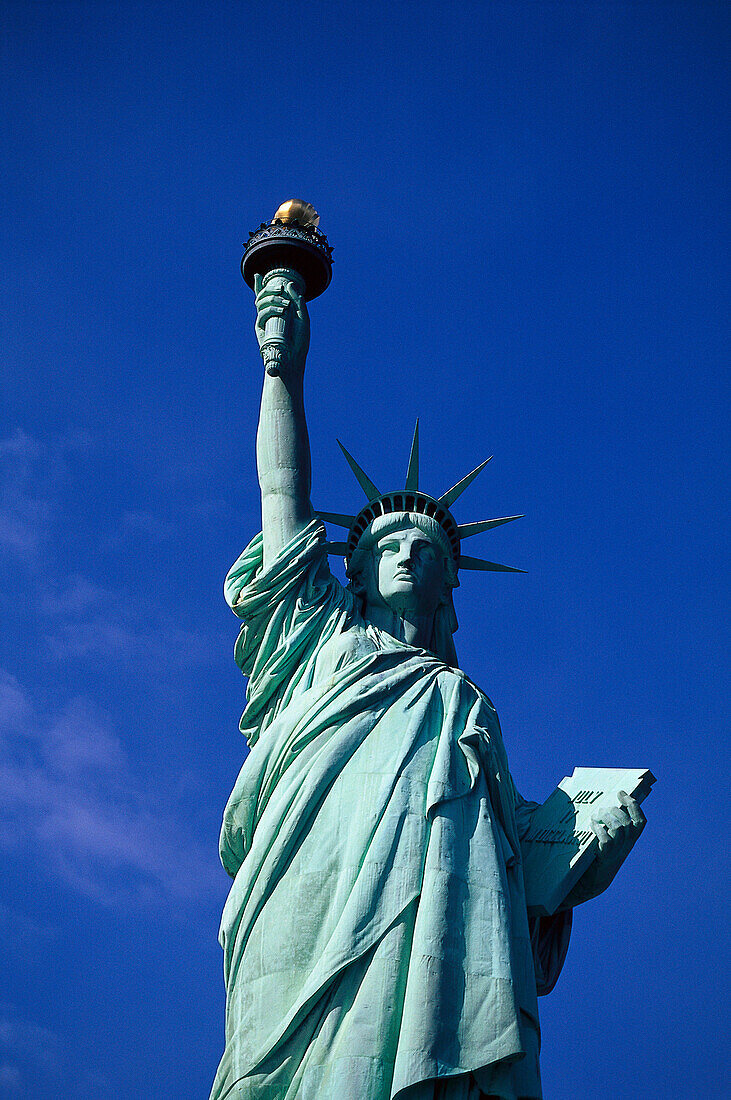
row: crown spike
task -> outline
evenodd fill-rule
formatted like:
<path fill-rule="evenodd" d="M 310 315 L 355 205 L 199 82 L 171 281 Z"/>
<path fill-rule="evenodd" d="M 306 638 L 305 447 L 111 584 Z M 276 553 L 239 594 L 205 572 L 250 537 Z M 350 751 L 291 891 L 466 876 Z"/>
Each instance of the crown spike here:
<path fill-rule="evenodd" d="M 526 573 L 525 570 L 515 568 L 473 557 L 461 555 L 459 561 L 459 569 L 482 571 L 506 571 L 520 573 Z"/>
<path fill-rule="evenodd" d="M 459 538 L 462 539 L 475 535 L 498 526 L 515 520 L 519 518 L 524 518 L 524 514 L 506 517 L 479 521 L 458 525 Z"/>
<path fill-rule="evenodd" d="M 490 456 L 439 498 L 439 502 L 449 509 L 453 504 L 472 482 L 487 464 L 493 456 Z"/>
<path fill-rule="evenodd" d="M 369 502 L 375 501 L 382 495 L 378 489 L 348 452 L 339 440 L 337 441 L 359 484 L 363 490 Z"/>
<path fill-rule="evenodd" d="M 334 524 L 349 529 L 352 525 L 355 519 L 355 515 L 349 515 L 319 511 L 315 512 L 324 522 Z"/>
<path fill-rule="evenodd" d="M 414 432 L 405 483 L 405 490 L 418 491 L 419 487 L 418 483 L 419 479 L 419 420 L 417 417 Z"/>

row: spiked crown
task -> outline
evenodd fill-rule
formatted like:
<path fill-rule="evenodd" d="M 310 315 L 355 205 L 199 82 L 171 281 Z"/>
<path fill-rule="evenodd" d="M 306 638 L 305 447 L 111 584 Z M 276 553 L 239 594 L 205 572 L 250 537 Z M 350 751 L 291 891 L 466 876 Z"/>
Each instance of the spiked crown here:
<path fill-rule="evenodd" d="M 428 516 L 438 523 L 445 533 L 457 567 L 463 569 L 485 571 L 526 572 L 516 568 L 461 554 L 461 540 L 523 517 L 518 515 L 479 521 L 458 525 L 449 509 L 491 459 L 488 458 L 438 498 L 419 490 L 419 424 L 417 420 L 413 438 L 404 489 L 383 494 L 379 490 L 338 440 L 339 445 L 359 484 L 365 493 L 369 502 L 355 515 L 324 512 L 318 513 L 324 521 L 349 529 L 347 542 L 328 542 L 328 554 L 343 554 L 348 564 L 362 536 L 376 517 L 401 512 L 421 514 Z"/>

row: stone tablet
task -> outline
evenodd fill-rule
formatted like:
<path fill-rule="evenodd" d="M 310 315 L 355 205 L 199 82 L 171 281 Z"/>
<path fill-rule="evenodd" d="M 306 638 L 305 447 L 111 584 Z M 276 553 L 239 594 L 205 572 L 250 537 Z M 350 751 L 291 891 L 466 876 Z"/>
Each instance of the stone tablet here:
<path fill-rule="evenodd" d="M 591 819 L 604 807 L 617 805 L 618 792 L 623 791 L 642 803 L 656 779 L 650 771 L 642 769 L 616 769 L 577 767 L 570 777 L 565 777 L 543 805 L 536 810 L 529 830 L 522 842 L 527 905 L 530 912 L 549 916 L 556 911 L 595 857 L 598 849 L 598 839 L 591 827 Z"/>

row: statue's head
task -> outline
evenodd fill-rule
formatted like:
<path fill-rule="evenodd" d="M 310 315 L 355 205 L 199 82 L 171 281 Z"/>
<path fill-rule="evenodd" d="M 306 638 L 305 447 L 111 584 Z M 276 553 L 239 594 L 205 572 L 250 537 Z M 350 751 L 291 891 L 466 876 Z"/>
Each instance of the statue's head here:
<path fill-rule="evenodd" d="M 459 568 L 487 571 L 521 571 L 486 560 L 464 556 L 461 552 L 461 540 L 521 517 L 512 516 L 458 525 L 450 512 L 451 506 L 486 464 L 484 462 L 440 497 L 433 497 L 419 489 L 419 454 L 417 421 L 404 490 L 382 494 L 341 444 L 345 456 L 369 501 L 356 516 L 321 512 L 323 520 L 349 528 L 347 543 L 329 543 L 328 553 L 344 552 L 350 587 L 366 606 L 384 605 L 398 615 L 434 616 L 431 650 L 450 664 L 457 664 L 452 635 L 458 627 L 451 593 L 458 584 Z"/>
<path fill-rule="evenodd" d="M 431 614 L 451 600 L 451 590 L 458 585 L 456 562 L 444 530 L 433 518 L 418 513 L 399 512 L 375 517 L 366 528 L 348 562 L 348 573 L 353 589 L 371 603 L 381 601 L 397 612 L 407 609 L 421 615 Z"/>
<path fill-rule="evenodd" d="M 351 588 L 362 601 L 364 607 L 384 605 L 398 616 L 433 617 L 432 650 L 451 664 L 456 661 L 451 635 L 458 628 L 451 591 L 458 586 L 457 566 L 449 540 L 442 526 L 430 516 L 413 512 L 393 512 L 377 516 L 366 527 L 348 561 L 347 568 Z"/>

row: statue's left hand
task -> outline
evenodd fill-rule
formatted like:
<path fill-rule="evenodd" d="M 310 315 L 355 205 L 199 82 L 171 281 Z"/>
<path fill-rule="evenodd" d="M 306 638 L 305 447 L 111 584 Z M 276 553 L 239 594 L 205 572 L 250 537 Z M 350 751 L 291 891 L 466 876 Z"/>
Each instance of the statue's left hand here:
<path fill-rule="evenodd" d="M 564 903 L 564 908 L 576 905 L 599 895 L 608 887 L 639 837 L 646 823 L 646 819 L 637 801 L 621 790 L 618 794 L 619 805 L 598 809 L 591 821 L 591 826 L 599 841 L 598 852 L 593 862 L 578 882 Z"/>
<path fill-rule="evenodd" d="M 619 805 L 600 811 L 592 818 L 591 825 L 599 841 L 599 851 L 596 862 L 603 871 L 603 877 L 608 877 L 607 884 L 614 876 L 634 845 L 645 826 L 646 820 L 638 802 L 621 790 L 618 794 Z"/>

